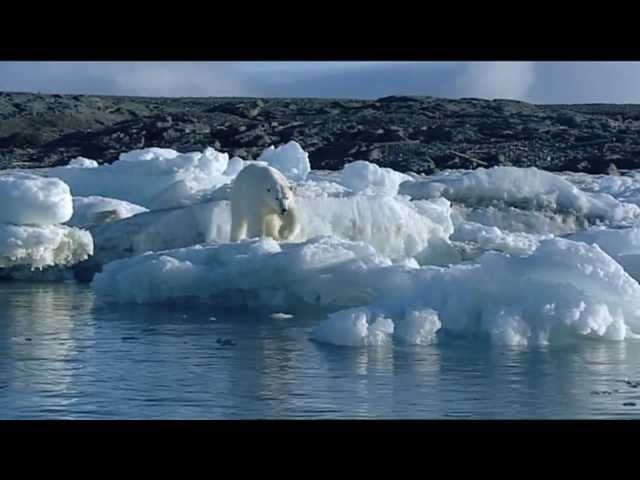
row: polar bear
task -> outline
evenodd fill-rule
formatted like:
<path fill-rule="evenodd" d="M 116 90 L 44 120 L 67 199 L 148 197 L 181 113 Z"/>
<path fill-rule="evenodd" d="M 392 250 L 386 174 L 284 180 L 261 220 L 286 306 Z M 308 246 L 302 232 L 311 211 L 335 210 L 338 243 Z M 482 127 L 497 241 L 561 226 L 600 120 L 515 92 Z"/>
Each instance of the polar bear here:
<path fill-rule="evenodd" d="M 261 164 L 250 164 L 240 171 L 232 185 L 230 194 L 231 208 L 231 241 L 235 242 L 245 238 L 263 237 L 267 236 L 277 240 L 287 240 L 294 236 L 299 230 L 299 217 L 293 192 L 286 178 L 277 169 Z"/>

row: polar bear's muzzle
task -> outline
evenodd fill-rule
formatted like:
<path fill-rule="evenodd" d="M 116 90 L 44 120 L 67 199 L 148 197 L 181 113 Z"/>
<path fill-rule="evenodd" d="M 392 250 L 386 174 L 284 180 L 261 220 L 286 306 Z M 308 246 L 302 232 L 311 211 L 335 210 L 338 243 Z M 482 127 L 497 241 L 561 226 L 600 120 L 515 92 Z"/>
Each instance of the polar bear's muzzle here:
<path fill-rule="evenodd" d="M 278 205 L 280 210 L 282 214 L 286 214 L 288 210 L 287 201 L 287 199 L 283 198 L 279 198 L 278 201 Z"/>

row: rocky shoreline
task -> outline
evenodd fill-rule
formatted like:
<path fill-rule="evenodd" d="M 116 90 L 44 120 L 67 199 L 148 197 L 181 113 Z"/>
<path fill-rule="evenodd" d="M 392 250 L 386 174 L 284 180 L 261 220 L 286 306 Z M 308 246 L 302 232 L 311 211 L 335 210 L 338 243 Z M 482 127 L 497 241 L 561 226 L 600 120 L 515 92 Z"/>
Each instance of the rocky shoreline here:
<path fill-rule="evenodd" d="M 640 105 L 591 104 L 587 105 L 535 105 L 511 100 L 453 99 L 393 96 L 372 100 L 212 98 L 157 98 L 35 94 L 0 92 L 0 168 L 32 168 L 67 164 L 73 157 L 82 156 L 106 163 L 114 162 L 120 153 L 139 148 L 154 146 L 186 151 L 201 150 L 208 146 L 248 159 L 255 158 L 268 146 L 295 140 L 309 153 L 312 168 L 334 170 L 353 160 L 365 160 L 403 172 L 431 173 L 444 168 L 475 168 L 481 166 L 510 165 L 522 167 L 534 166 L 545 170 L 605 173 L 612 163 L 620 169 L 640 168 Z"/>

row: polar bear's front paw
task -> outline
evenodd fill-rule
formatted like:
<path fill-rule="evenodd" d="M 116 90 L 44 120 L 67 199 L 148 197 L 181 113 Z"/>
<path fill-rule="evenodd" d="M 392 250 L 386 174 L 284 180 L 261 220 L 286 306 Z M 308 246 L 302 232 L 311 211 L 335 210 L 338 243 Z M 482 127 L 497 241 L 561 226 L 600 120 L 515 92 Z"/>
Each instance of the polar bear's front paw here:
<path fill-rule="evenodd" d="M 279 234 L 280 238 L 284 240 L 288 240 L 292 238 L 297 234 L 299 229 L 297 224 L 289 224 L 285 222 L 281 226 L 279 230 Z"/>

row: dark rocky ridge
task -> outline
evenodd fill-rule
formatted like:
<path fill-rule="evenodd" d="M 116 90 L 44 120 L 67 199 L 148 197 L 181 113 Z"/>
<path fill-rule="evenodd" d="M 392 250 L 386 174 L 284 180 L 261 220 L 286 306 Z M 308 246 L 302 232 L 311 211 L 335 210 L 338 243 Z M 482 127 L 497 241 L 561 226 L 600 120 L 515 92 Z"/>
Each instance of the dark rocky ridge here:
<path fill-rule="evenodd" d="M 374 101 L 315 99 L 185 98 L 155 98 L 33 94 L 0 92 L 0 169 L 16 167 L 25 168 L 67 164 L 73 157 L 82 156 L 109 163 L 124 151 L 152 146 L 171 148 L 181 151 L 201 150 L 208 146 L 246 158 L 256 158 L 266 146 L 296 140 L 309 154 L 314 169 L 339 169 L 348 161 L 362 159 L 398 170 L 430 173 L 438 169 L 502 165 L 533 166 L 552 171 L 605 172 L 611 163 L 622 169 L 640 168 L 640 105 L 535 105 L 517 101 L 469 99 L 452 100 L 429 97 L 386 97 Z"/>

